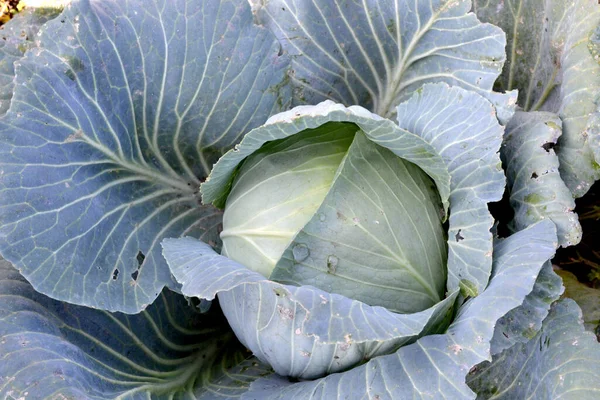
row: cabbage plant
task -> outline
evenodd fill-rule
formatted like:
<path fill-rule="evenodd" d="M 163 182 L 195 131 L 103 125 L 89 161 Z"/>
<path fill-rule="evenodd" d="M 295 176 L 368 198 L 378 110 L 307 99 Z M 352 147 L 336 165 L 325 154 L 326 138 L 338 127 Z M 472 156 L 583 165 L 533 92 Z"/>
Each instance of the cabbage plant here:
<path fill-rule="evenodd" d="M 0 359 L 0 393 L 3 398 L 59 399 L 218 398 L 264 399 L 543 398 L 594 398 L 600 390 L 600 346 L 580 322 L 581 311 L 572 300 L 558 300 L 564 288 L 549 262 L 558 246 L 576 243 L 580 233 L 569 192 L 579 196 L 596 177 L 589 172 L 596 144 L 595 85 L 577 85 L 578 64 L 595 68 L 597 13 L 590 0 L 555 8 L 553 0 L 531 10 L 532 39 L 546 53 L 539 13 L 560 26 L 550 43 L 561 48 L 561 69 L 550 71 L 547 87 L 526 97 L 504 65 L 521 55 L 507 9 L 527 10 L 529 1 L 473 2 L 466 0 L 403 1 L 251 0 L 78 0 L 59 10 L 25 9 L 0 29 Z M 515 215 L 509 236 L 499 237 L 489 205 L 502 199 L 506 186 Z M 579 167 L 570 145 L 580 140 L 586 168 Z M 561 30 L 565 20 L 582 22 L 576 30 Z M 533 82 L 521 68 L 523 82 Z"/>

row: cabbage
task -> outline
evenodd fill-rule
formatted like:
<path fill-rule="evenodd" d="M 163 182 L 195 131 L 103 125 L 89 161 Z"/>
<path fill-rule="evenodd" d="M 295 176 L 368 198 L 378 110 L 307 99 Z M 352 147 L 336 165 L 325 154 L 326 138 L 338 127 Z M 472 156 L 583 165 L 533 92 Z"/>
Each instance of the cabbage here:
<path fill-rule="evenodd" d="M 558 300 L 564 288 L 550 261 L 557 247 L 575 244 L 582 236 L 572 197 L 581 196 L 598 177 L 598 68 L 600 10 L 594 0 L 563 1 L 375 0 L 76 0 L 59 10 L 26 7 L 0 29 L 0 397 L 10 399 L 201 399 L 234 398 L 247 399 L 562 398 L 595 399 L 600 389 L 600 346 L 581 322 L 580 308 L 571 300 Z M 497 237 L 492 207 L 514 213 L 506 237 Z"/>

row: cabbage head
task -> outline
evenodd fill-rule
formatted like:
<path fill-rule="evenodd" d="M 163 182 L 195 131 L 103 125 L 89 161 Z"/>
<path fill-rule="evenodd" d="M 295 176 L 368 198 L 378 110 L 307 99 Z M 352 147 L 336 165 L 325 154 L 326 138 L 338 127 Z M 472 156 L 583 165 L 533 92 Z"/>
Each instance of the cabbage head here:
<path fill-rule="evenodd" d="M 221 235 L 223 243 L 222 254 L 265 276 L 280 282 L 299 285 L 308 284 L 363 301 L 368 304 L 384 306 L 393 311 L 405 313 L 421 311 L 439 302 L 444 296 L 446 276 L 446 257 L 447 251 L 443 221 L 444 213 L 438 192 L 432 179 L 419 167 L 397 156 L 391 151 L 370 141 L 355 123 L 326 123 L 316 129 L 308 129 L 287 138 L 268 142 L 241 163 L 226 204 Z M 293 241 L 292 249 L 282 257 Z"/>
<path fill-rule="evenodd" d="M 346 107 L 328 100 L 314 106 L 300 106 L 272 117 L 262 126 L 255 129 L 216 163 L 208 179 L 201 186 L 203 201 L 224 209 L 221 255 L 209 245 L 190 238 L 164 240 L 163 252 L 184 295 L 210 300 L 216 297 L 238 339 L 261 361 L 271 366 L 278 375 L 302 379 L 313 379 L 352 368 L 369 360 L 380 362 L 388 355 L 457 328 L 460 340 L 445 347 L 445 351 L 461 353 L 465 340 L 488 346 L 493 324 L 479 330 L 471 325 L 468 309 L 473 307 L 495 321 L 524 300 L 518 298 L 530 292 L 543 263 L 554 253 L 557 232 L 548 220 L 520 233 L 524 237 L 541 233 L 539 240 L 524 247 L 508 245 L 494 248 L 488 202 L 501 199 L 505 182 L 498 153 L 503 132 L 492 103 L 474 92 L 440 83 L 426 85 L 397 107 L 398 124 L 358 106 Z M 493 263 L 496 272 L 515 267 L 518 260 L 521 274 L 531 268 L 527 279 L 520 279 L 519 287 L 499 288 L 503 301 L 493 301 Z M 517 253 L 529 251 L 525 267 Z M 530 241 L 513 235 L 511 242 Z"/>

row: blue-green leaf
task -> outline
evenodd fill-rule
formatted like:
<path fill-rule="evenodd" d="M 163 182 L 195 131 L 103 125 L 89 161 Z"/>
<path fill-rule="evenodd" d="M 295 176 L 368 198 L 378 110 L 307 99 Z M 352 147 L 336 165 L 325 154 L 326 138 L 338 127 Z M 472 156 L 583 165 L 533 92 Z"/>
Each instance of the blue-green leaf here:
<path fill-rule="evenodd" d="M 311 379 L 350 368 L 363 361 L 382 354 L 387 354 L 425 334 L 436 333 L 447 326 L 458 291 L 453 293 L 432 307 L 422 312 L 410 314 L 395 314 L 382 307 L 373 307 L 337 294 L 333 294 L 310 286 L 293 286 L 276 283 L 236 262 L 218 254 L 207 244 L 191 238 L 163 240 L 164 255 L 177 281 L 182 284 L 181 290 L 184 295 L 212 300 L 217 294 L 224 313 L 240 341 L 252 351 L 256 357 L 272 366 L 275 371 L 282 375 Z"/>
<path fill-rule="evenodd" d="M 13 94 L 15 73 L 14 62 L 22 58 L 24 54 L 27 50 L 36 46 L 36 36 L 41 26 L 48 21 L 56 17 L 61 12 L 60 8 L 28 8 L 18 13 L 8 22 L 0 27 L 0 116 L 5 114 L 10 105 Z"/>
<path fill-rule="evenodd" d="M 555 113 L 561 118 L 563 133 L 558 142 L 557 152 L 560 162 L 560 174 L 575 198 L 583 196 L 596 179 L 600 179 L 600 144 L 597 133 L 590 132 L 599 123 L 598 115 L 592 121 L 591 116 L 597 112 L 597 100 L 600 93 L 600 68 L 597 51 L 597 28 L 600 23 L 600 9 L 596 0 L 575 0 L 553 1 L 529 0 L 475 0 L 474 11 L 481 20 L 500 26 L 506 33 L 508 59 L 498 83 L 506 90 L 519 89 L 518 105 L 525 111 L 547 111 Z"/>
<path fill-rule="evenodd" d="M 465 377 L 472 367 L 490 357 L 490 345 L 496 321 L 510 310 L 521 304 L 527 294 L 531 292 L 536 278 L 543 264 L 553 255 L 556 244 L 555 228 L 550 221 L 542 221 L 495 244 L 494 252 L 494 269 L 490 283 L 485 291 L 462 306 L 453 322 L 444 334 L 424 336 L 415 343 L 402 347 L 394 354 L 376 358 L 361 366 L 340 374 L 335 374 L 313 381 L 294 383 L 274 375 L 255 381 L 241 399 L 278 399 L 295 400 L 320 398 L 324 399 L 347 398 L 390 400 L 410 398 L 455 399 L 470 399 L 476 396 L 465 383 Z"/>
<path fill-rule="evenodd" d="M 543 267 L 538 276 L 533 289 L 527 296 L 522 305 L 512 310 L 499 320 L 496 325 L 493 339 L 491 345 L 491 353 L 494 355 L 508 348 L 517 343 L 524 343 L 530 340 L 540 329 L 543 321 L 548 314 L 551 304 L 558 299 L 563 292 L 564 288 L 560 277 L 554 272 L 550 260 Z"/>
<path fill-rule="evenodd" d="M 393 117 L 398 104 L 407 98 L 419 87 L 428 82 L 444 82 L 478 92 L 499 107 L 501 120 L 506 121 L 510 118 L 517 93 L 503 94 L 491 92 L 494 82 L 501 71 L 505 58 L 505 34 L 496 26 L 481 23 L 474 14 L 468 12 L 471 7 L 471 0 L 438 0 L 428 1 L 398 0 L 375 0 L 335 2 L 327 0 L 273 0 L 269 1 L 251 0 L 256 17 L 274 32 L 281 42 L 284 50 L 292 56 L 291 82 L 294 86 L 294 100 L 296 104 L 314 104 L 328 99 L 347 105 L 360 105 L 384 117 Z"/>
<path fill-rule="evenodd" d="M 491 271 L 493 239 L 490 230 L 494 222 L 486 203 L 501 200 L 504 190 L 505 179 L 498 154 L 503 132 L 496 119 L 494 108 L 490 102 L 474 92 L 455 87 L 449 87 L 445 84 L 428 84 L 419 89 L 410 99 L 398 106 L 397 115 L 399 127 L 426 140 L 444 160 L 451 178 L 450 211 L 448 238 L 448 291 L 460 287 L 464 296 L 476 296 L 486 288 Z"/>
<path fill-rule="evenodd" d="M 238 342 L 220 313 L 201 314 L 182 296 L 165 289 L 153 304 L 139 314 L 131 316 L 62 303 L 37 293 L 8 262 L 0 259 L 0 397 L 4 399 L 56 399 L 63 398 L 86 399 L 175 399 L 235 397 L 246 391 L 250 382 L 262 375 L 270 373 L 269 368 L 251 359 L 245 360 L 250 355 Z"/>
<path fill-rule="evenodd" d="M 157 243 L 164 237 L 189 235 L 217 242 L 221 213 L 214 208 L 199 206 L 198 188 L 214 161 L 252 128 L 263 123 L 269 115 L 286 106 L 285 73 L 287 59 L 278 55 L 280 47 L 271 32 L 253 24 L 249 5 L 244 0 L 204 1 L 181 0 L 83 1 L 69 5 L 60 17 L 46 24 L 40 32 L 39 45 L 18 62 L 15 93 L 10 110 L 0 124 L 0 250 L 5 258 L 15 264 L 38 291 L 60 300 L 110 310 L 137 312 L 151 303 L 165 285 L 174 285 Z"/>
<path fill-rule="evenodd" d="M 487 361 L 477 366 L 468 377 L 468 384 L 478 395 L 477 399 L 550 399 L 589 400 L 598 399 L 600 392 L 600 345 L 593 334 L 584 331 L 581 321 L 581 311 L 573 300 L 567 299 L 554 304 L 539 333 L 527 343 L 518 344 L 493 357 L 491 363 Z"/>
<path fill-rule="evenodd" d="M 510 203 L 515 214 L 510 226 L 514 230 L 520 230 L 539 220 L 548 218 L 556 224 L 560 246 L 565 247 L 580 243 L 582 232 L 577 215 L 573 211 L 575 203 L 571 193 L 560 176 L 559 169 L 559 160 L 555 153 L 554 148 L 562 132 L 562 122 L 556 114 L 545 112 L 522 112 L 518 111 L 507 125 L 501 153 L 506 172 Z"/>
<path fill-rule="evenodd" d="M 345 107 L 330 101 L 325 101 L 313 106 L 298 106 L 291 110 L 274 115 L 262 126 L 248 133 L 236 147 L 225 154 L 214 166 L 209 177 L 201 186 L 202 200 L 204 204 L 213 204 L 223 209 L 225 201 L 231 190 L 231 184 L 235 175 L 236 169 L 241 162 L 267 142 L 285 138 L 305 130 L 317 128 L 329 122 L 349 122 L 355 124 L 372 141 L 390 150 L 398 156 L 417 165 L 427 173 L 435 182 L 445 209 L 448 208 L 449 187 L 450 177 L 445 165 L 433 147 L 422 138 L 409 131 L 399 129 L 392 121 L 385 119 L 358 106 Z"/>

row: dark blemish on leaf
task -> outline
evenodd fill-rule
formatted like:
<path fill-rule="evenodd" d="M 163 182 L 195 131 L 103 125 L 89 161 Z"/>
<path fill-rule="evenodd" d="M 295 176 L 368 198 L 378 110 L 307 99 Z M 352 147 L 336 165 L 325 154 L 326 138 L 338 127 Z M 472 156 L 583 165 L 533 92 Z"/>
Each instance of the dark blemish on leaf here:
<path fill-rule="evenodd" d="M 119 270 L 116 268 L 113 272 L 112 278 L 113 280 L 117 280 L 119 274 Z"/>
<path fill-rule="evenodd" d="M 504 331 L 503 334 L 506 338 L 510 338 L 509 337 Z"/>
<path fill-rule="evenodd" d="M 339 261 L 338 257 L 334 255 L 329 255 L 327 258 L 327 273 L 330 274 L 335 274 Z"/>
<path fill-rule="evenodd" d="M 547 152 L 554 148 L 555 144 L 556 143 L 548 142 L 546 143 L 544 143 L 541 147 Z"/>
<path fill-rule="evenodd" d="M 457 242 L 458 242 L 464 239 L 464 238 L 461 234 L 462 229 L 459 229 L 455 236 L 456 243 Z"/>
<path fill-rule="evenodd" d="M 538 174 L 535 172 L 533 172 L 531 176 L 531 179 L 536 179 L 538 178 Z"/>
<path fill-rule="evenodd" d="M 145 255 L 141 252 L 143 251 L 138 251 L 137 256 L 136 254 L 136 258 L 138 265 L 138 270 L 141 267 L 145 259 Z"/>
<path fill-rule="evenodd" d="M 132 278 L 135 282 L 137 279 L 139 274 L 139 270 L 134 271 L 131 275 Z"/>
<path fill-rule="evenodd" d="M 65 71 L 65 74 L 70 80 L 75 81 L 76 77 L 74 72 L 70 69 L 69 69 Z"/>

